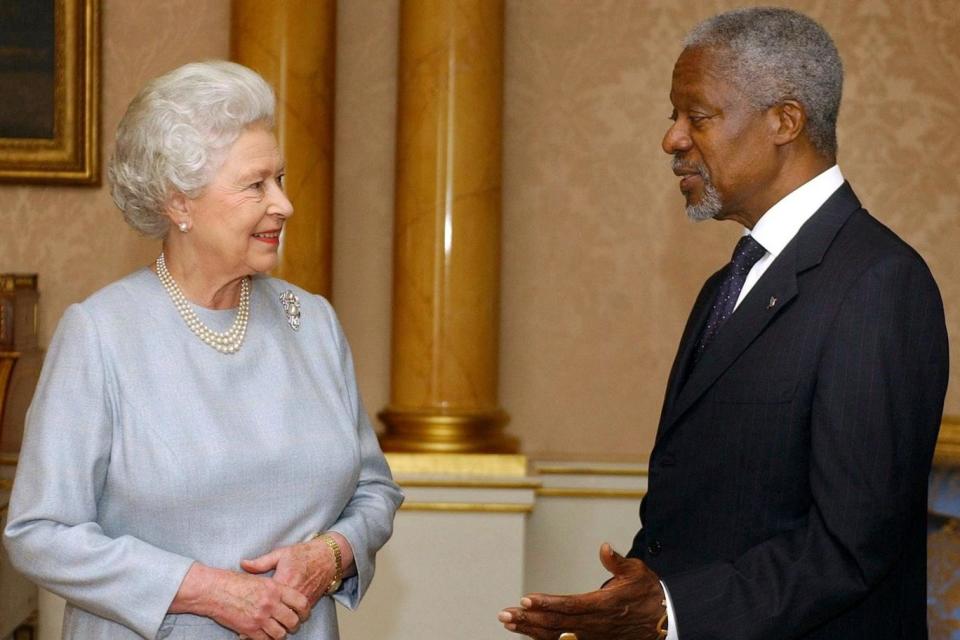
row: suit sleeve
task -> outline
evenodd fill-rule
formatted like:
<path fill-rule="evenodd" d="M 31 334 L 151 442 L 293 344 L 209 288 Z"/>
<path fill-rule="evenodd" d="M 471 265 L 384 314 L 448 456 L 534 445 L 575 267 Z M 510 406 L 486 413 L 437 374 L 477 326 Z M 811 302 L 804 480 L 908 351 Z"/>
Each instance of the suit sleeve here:
<path fill-rule="evenodd" d="M 343 381 L 357 431 L 360 450 L 360 475 L 355 492 L 336 522 L 330 529 L 344 536 L 352 548 L 357 573 L 343 581 L 343 586 L 334 596 L 335 600 L 351 609 L 356 608 L 370 584 L 374 575 L 376 553 L 392 535 L 394 515 L 403 500 L 403 494 L 394 481 L 362 402 L 356 382 L 352 355 L 344 333 L 332 310 L 328 307 L 338 346 Z"/>
<path fill-rule="evenodd" d="M 109 472 L 114 423 L 111 396 L 95 324 L 78 304 L 66 311 L 49 350 L 30 410 L 3 539 L 14 567 L 37 584 L 98 615 L 119 622 L 146 638 L 154 638 L 193 560 L 155 547 L 131 536 L 109 537 L 98 523 L 98 502 Z"/>
<path fill-rule="evenodd" d="M 948 354 L 943 308 L 937 287 L 923 262 L 914 256 L 896 256 L 877 262 L 859 277 L 836 312 L 820 359 L 810 418 L 811 457 L 809 475 L 811 502 L 804 526 L 761 543 L 730 562 L 715 563 L 665 578 L 674 606 L 682 640 L 756 640 L 775 637 L 784 640 L 801 637 L 863 598 L 899 562 L 908 531 L 925 513 L 926 482 L 939 425 L 947 380 Z"/>

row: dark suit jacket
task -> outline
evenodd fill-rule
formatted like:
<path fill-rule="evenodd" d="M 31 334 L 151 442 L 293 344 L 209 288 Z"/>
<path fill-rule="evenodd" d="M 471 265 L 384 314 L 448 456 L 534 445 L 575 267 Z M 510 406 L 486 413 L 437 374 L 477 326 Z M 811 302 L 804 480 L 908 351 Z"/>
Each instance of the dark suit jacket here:
<path fill-rule="evenodd" d="M 855 640 L 916 640 L 926 638 L 926 485 L 941 416 L 948 375 L 948 352 L 943 307 L 936 283 L 919 255 L 863 209 L 850 186 L 845 183 L 801 229 L 742 302 L 694 367 L 691 356 L 724 271 L 709 278 L 693 307 L 670 378 L 655 447 L 651 455 L 648 493 L 641 506 L 642 525 L 629 555 L 643 559 L 664 580 L 672 598 L 680 640 Z"/>

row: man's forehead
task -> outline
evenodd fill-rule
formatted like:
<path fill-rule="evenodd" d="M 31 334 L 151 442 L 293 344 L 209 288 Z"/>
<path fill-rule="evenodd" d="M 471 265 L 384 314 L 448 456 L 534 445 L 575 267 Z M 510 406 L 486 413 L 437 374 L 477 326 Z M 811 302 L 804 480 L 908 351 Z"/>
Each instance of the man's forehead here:
<path fill-rule="evenodd" d="M 722 63 L 726 56 L 730 55 L 729 51 L 721 50 L 717 48 L 694 47 L 684 49 L 676 61 L 673 72 L 674 79 L 682 78 L 686 80 L 691 80 L 705 77 L 718 80 L 723 80 Z"/>
<path fill-rule="evenodd" d="M 673 71 L 671 91 L 671 99 L 683 97 L 699 100 L 707 100 L 716 104 L 728 102 L 741 93 L 728 76 L 723 65 L 725 55 L 729 55 L 729 52 L 712 48 L 685 48 L 678 58 Z"/>

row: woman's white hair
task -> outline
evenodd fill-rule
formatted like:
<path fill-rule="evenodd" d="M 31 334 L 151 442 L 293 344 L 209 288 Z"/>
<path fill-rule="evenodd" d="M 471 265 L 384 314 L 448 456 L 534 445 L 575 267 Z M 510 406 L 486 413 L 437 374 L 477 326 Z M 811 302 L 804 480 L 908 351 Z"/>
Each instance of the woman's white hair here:
<path fill-rule="evenodd" d="M 109 163 L 108 172 L 113 200 L 131 226 L 147 236 L 162 239 L 169 230 L 169 219 L 164 213 L 171 197 L 176 191 L 192 198 L 199 195 L 221 165 L 229 148 L 247 127 L 262 123 L 271 129 L 274 121 L 275 96 L 269 84 L 259 75 L 247 67 L 227 61 L 208 61 L 187 64 L 150 81 L 131 102 L 118 127 L 114 154 Z"/>

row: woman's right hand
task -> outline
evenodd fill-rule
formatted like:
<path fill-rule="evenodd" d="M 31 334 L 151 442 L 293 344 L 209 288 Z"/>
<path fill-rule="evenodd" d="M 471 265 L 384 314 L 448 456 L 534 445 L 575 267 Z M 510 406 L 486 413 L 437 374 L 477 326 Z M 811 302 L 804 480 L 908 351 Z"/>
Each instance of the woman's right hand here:
<path fill-rule="evenodd" d="M 209 617 L 226 627 L 251 640 L 281 640 L 307 618 L 310 610 L 307 598 L 296 590 L 268 578 L 213 568 L 195 562 L 188 571 L 169 609 L 169 613 L 188 613 Z"/>

